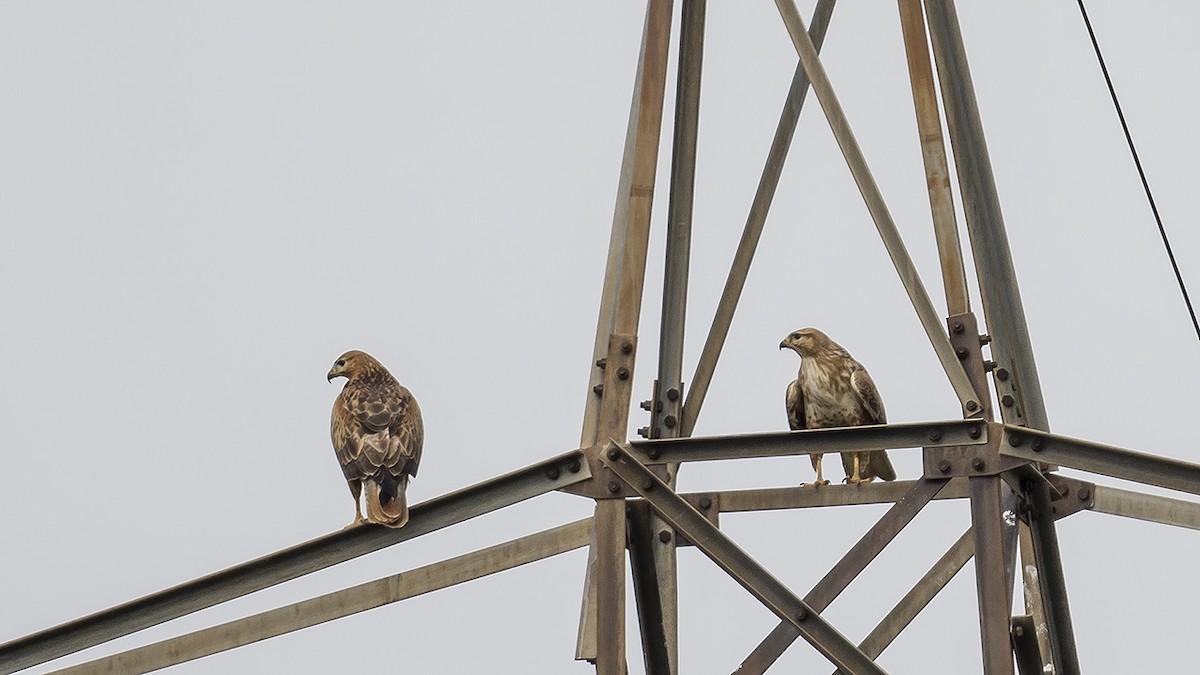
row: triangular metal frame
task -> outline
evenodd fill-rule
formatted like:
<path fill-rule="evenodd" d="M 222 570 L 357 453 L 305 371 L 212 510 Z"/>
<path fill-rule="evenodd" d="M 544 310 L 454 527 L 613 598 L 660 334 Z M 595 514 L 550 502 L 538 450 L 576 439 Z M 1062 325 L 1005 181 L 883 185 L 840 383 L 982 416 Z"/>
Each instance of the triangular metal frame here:
<path fill-rule="evenodd" d="M 642 441 L 626 441 L 667 75 L 672 0 L 649 0 L 590 374 L 580 449 L 412 507 L 411 522 L 400 530 L 364 527 L 338 532 L 0 646 L 0 673 L 22 670 L 557 489 L 596 500 L 595 516 L 410 571 L 89 662 L 64 672 L 146 672 L 286 633 L 579 548 L 590 546 L 576 657 L 594 662 L 599 675 L 623 675 L 627 670 L 625 636 L 625 550 L 629 551 L 647 673 L 678 673 L 676 546 L 693 544 L 780 618 L 780 623 L 737 668 L 737 673 L 762 673 L 800 636 L 844 673 L 883 673 L 875 659 L 970 558 L 975 557 L 983 668 L 988 675 L 1079 672 L 1054 521 L 1086 509 L 1200 530 L 1200 504 L 1092 484 L 1057 474 L 1058 465 L 1200 495 L 1200 465 L 1051 434 L 952 0 L 898 0 L 949 315 L 942 325 L 865 163 L 818 56 L 835 2 L 819 0 L 808 31 L 793 0 L 775 0 L 800 59 L 733 265 L 689 389 L 684 389 L 682 362 L 696 141 L 706 1 L 681 0 L 680 48 L 658 371 Z M 962 408 L 963 420 L 715 437 L 691 437 L 736 308 L 809 87 L 821 105 L 889 254 Z M 891 502 L 891 507 L 804 597 L 794 594 L 719 529 L 720 512 Z M 853 644 L 820 614 L 932 499 L 969 499 L 973 524 L 859 644 Z M 682 462 L 797 455 L 879 447 L 922 449 L 923 477 L 886 484 L 677 493 L 674 480 Z M 939 83 L 989 336 L 981 336 L 969 300 L 934 81 Z M 1018 554 L 1023 572 L 1027 615 L 1010 616 Z M 1003 421 L 993 421 L 992 386 Z"/>

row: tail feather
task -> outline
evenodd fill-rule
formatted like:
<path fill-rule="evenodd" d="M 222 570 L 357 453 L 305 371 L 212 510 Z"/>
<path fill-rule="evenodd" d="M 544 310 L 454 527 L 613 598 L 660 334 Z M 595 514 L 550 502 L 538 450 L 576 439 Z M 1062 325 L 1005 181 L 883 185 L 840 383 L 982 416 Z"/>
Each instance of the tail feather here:
<path fill-rule="evenodd" d="M 390 500 L 387 493 L 393 491 L 379 485 L 375 480 L 366 480 L 366 515 L 369 522 L 396 528 L 401 527 L 407 523 L 409 514 L 406 496 L 408 477 L 403 475 L 393 487 L 395 493 Z"/>

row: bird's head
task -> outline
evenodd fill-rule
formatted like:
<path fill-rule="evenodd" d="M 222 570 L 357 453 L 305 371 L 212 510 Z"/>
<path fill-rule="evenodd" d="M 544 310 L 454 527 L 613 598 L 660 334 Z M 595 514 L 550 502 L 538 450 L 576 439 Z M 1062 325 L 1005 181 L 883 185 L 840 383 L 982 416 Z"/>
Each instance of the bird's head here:
<path fill-rule="evenodd" d="M 831 342 L 825 334 L 814 328 L 804 328 L 792 332 L 780 342 L 779 349 L 790 348 L 803 357 L 809 357 L 817 355 Z"/>
<path fill-rule="evenodd" d="M 342 377 L 351 378 L 367 369 L 376 362 L 374 358 L 364 352 L 356 350 L 351 350 L 337 358 L 327 375 L 327 380 L 331 381 L 336 377 Z"/>

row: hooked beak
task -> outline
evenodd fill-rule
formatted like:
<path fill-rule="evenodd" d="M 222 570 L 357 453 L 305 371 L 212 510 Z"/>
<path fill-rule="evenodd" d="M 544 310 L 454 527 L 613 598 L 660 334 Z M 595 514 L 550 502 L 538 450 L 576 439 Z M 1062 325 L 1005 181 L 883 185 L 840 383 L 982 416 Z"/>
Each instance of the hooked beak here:
<path fill-rule="evenodd" d="M 781 350 L 787 347 L 786 341 L 781 341 L 779 345 L 779 349 Z"/>
<path fill-rule="evenodd" d="M 335 375 L 334 371 L 330 370 L 327 375 L 327 381 L 330 382 L 334 379 Z"/>

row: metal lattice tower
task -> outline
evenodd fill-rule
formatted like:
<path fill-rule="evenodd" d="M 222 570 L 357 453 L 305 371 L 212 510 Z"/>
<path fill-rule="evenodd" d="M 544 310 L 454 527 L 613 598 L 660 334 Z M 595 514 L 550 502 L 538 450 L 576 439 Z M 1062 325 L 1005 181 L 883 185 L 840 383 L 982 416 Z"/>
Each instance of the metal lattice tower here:
<path fill-rule="evenodd" d="M 0 646 L 0 673 L 27 668 L 432 532 L 556 489 L 595 501 L 594 516 L 482 550 L 70 668 L 68 672 L 143 672 L 202 657 L 363 611 L 579 548 L 589 547 L 575 658 L 592 662 L 600 675 L 626 673 L 626 562 L 633 577 L 645 669 L 654 675 L 678 673 L 677 546 L 695 546 L 779 617 L 779 624 L 743 659 L 737 673 L 762 673 L 800 637 L 844 673 L 882 673 L 876 658 L 970 559 L 974 558 L 984 672 L 990 675 L 1046 673 L 1073 674 L 1080 672 L 1054 521 L 1086 509 L 1200 529 L 1200 504 L 1108 487 L 1057 474 L 1060 466 L 1200 495 L 1200 465 L 1051 434 L 953 0 L 898 0 L 949 316 L 939 317 L 884 203 L 818 57 L 835 2 L 819 0 L 808 28 L 791 0 L 776 1 L 800 60 L 700 362 L 685 389 L 683 349 L 706 0 L 682 0 L 659 355 L 644 440 L 627 440 L 660 140 L 673 9 L 671 0 L 649 0 L 614 218 L 579 449 L 414 506 L 409 524 L 400 531 L 367 526 L 334 533 Z M 714 437 L 692 437 L 778 184 L 793 134 L 810 88 L 821 107 L 916 312 L 961 407 L 962 420 Z M 719 529 L 719 513 L 870 503 L 893 504 L 803 597 L 786 586 Z M 821 613 L 933 499 L 966 499 L 973 523 L 860 644 L 849 642 Z M 675 478 L 685 462 L 799 455 L 880 448 L 920 448 L 924 475 L 914 480 L 856 486 L 677 493 Z M 944 138 L 950 141 L 988 336 L 982 335 L 970 302 Z M 1011 616 L 1019 559 L 1026 613 Z"/>

